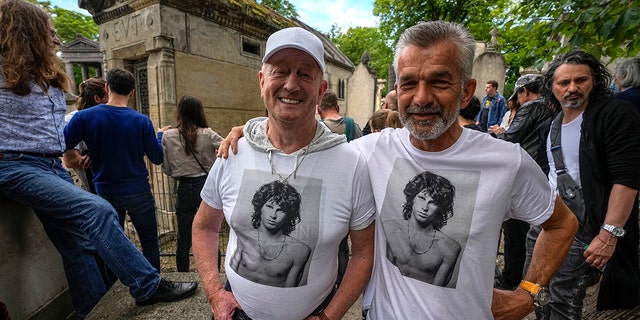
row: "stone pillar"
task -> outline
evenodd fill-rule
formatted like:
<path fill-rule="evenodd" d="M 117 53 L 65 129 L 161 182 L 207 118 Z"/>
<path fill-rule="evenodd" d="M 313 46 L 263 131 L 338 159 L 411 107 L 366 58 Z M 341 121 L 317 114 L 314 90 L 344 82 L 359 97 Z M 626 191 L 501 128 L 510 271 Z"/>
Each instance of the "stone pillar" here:
<path fill-rule="evenodd" d="M 77 87 L 75 83 L 74 76 L 74 67 L 72 62 L 65 62 L 65 66 L 67 75 L 69 76 L 70 80 L 71 93 L 75 94 L 79 93 L 77 91 Z"/>
<path fill-rule="evenodd" d="M 82 79 L 83 81 L 89 78 L 88 71 L 88 69 L 86 65 L 85 64 L 81 64 L 81 69 Z"/>
<path fill-rule="evenodd" d="M 173 38 L 168 36 L 160 35 L 154 37 L 154 45 L 153 49 L 149 50 L 150 55 L 147 62 L 149 83 L 155 83 L 155 88 L 150 85 L 149 96 L 149 101 L 150 115 L 153 122 L 159 127 L 172 123 L 174 113 L 177 102 L 176 95 L 176 83 L 175 54 L 173 44 Z"/>

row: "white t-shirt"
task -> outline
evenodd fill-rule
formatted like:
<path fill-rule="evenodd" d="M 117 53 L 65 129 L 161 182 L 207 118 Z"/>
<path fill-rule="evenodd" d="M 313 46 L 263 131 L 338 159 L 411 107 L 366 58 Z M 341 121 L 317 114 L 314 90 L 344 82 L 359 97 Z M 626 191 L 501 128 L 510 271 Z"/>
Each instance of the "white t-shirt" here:
<path fill-rule="evenodd" d="M 366 158 L 377 206 L 376 241 L 375 260 L 372 278 L 366 291 L 363 307 L 367 308 L 371 298 L 368 319 L 492 319 L 491 306 L 495 261 L 502 222 L 508 218 L 516 218 L 537 225 L 547 220 L 552 214 L 555 196 L 550 187 L 545 176 L 533 159 L 518 145 L 499 140 L 480 132 L 464 129 L 460 138 L 449 148 L 440 152 L 425 152 L 414 147 L 409 140 L 409 130 L 404 129 L 386 129 L 378 134 L 371 134 L 352 142 Z M 404 191 L 408 181 L 426 171 L 445 178 L 455 187 L 453 215 L 439 231 L 458 243 L 460 249 L 450 281 L 444 286 L 430 284 L 400 269 L 387 258 L 390 243 L 392 247 L 407 240 L 399 233 L 386 233 L 403 220 L 403 206 L 406 201 Z M 419 261 L 429 254 L 430 248 L 418 250 L 409 255 L 409 260 Z M 438 253 L 433 250 L 431 258 L 437 260 Z"/>
<path fill-rule="evenodd" d="M 506 130 L 504 131 L 508 130 L 509 127 L 511 122 L 510 123 L 510 118 L 512 111 L 513 110 L 507 110 L 507 111 L 503 117 L 501 122 L 500 127 L 502 127 Z"/>
<path fill-rule="evenodd" d="M 350 230 L 362 230 L 375 219 L 375 206 L 369 176 L 363 156 L 351 144 L 343 143 L 329 149 L 304 155 L 297 152 L 289 155 L 273 151 L 271 161 L 276 173 L 272 173 L 268 153 L 258 152 L 248 145 L 246 139 L 241 139 L 238 144 L 238 153 L 230 155 L 228 160 L 219 159 L 214 163 L 201 194 L 203 201 L 214 208 L 223 210 L 226 220 L 231 227 L 225 262 L 225 271 L 235 297 L 249 317 L 256 320 L 265 319 L 303 319 L 319 306 L 332 290 L 337 276 L 337 257 L 338 245 Z M 289 235 L 291 242 L 301 242 L 311 249 L 310 257 L 306 262 L 298 284 L 291 287 L 268 285 L 247 278 L 260 275 L 241 276 L 230 263 L 242 258 L 242 246 L 256 248 L 265 245 L 257 240 L 258 230 L 252 225 L 252 216 L 255 211 L 252 200 L 261 186 L 286 177 L 291 173 L 287 183 L 296 189 L 301 198 L 300 221 Z M 283 250 L 275 249 L 262 256 L 262 263 L 266 265 L 283 259 L 278 259 Z M 300 164 L 293 175 L 296 160 Z"/>
<path fill-rule="evenodd" d="M 563 161 L 566 169 L 571 178 L 581 187 L 581 184 L 579 162 L 579 144 L 581 136 L 581 125 L 583 121 L 583 114 L 580 114 L 577 118 L 568 123 L 561 125 L 561 149 L 563 157 Z M 557 175 L 553 155 L 550 149 L 551 145 L 550 136 L 550 132 L 547 136 L 546 150 L 550 171 L 549 169 L 548 180 L 553 190 L 557 190 Z"/>

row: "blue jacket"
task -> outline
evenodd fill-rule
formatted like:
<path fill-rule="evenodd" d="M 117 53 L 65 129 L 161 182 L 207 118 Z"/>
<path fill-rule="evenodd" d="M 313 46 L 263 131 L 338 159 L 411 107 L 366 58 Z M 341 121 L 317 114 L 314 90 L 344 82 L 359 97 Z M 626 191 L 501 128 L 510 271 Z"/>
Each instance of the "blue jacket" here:
<path fill-rule="evenodd" d="M 485 132 L 492 125 L 496 124 L 500 124 L 504 115 L 507 111 L 506 100 L 503 96 L 496 92 L 496 94 L 491 102 L 489 111 L 488 116 L 487 126 L 482 128 Z M 482 113 L 482 109 L 485 105 L 488 98 L 488 96 L 485 96 L 482 101 L 481 106 L 481 110 L 478 114 L 476 121 L 480 121 Z"/>
<path fill-rule="evenodd" d="M 640 113 L 640 87 L 633 87 L 631 88 L 626 89 L 623 91 L 619 92 L 614 95 L 614 99 L 627 101 L 634 105 L 634 106 Z"/>

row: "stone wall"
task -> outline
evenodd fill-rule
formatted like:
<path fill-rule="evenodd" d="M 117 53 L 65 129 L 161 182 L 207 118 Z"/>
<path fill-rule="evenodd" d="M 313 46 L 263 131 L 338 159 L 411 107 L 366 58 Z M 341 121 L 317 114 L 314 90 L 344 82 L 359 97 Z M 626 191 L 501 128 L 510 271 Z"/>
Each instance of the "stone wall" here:
<path fill-rule="evenodd" d="M 485 84 L 490 80 L 494 80 L 498 82 L 498 92 L 503 96 L 506 71 L 506 62 L 504 58 L 501 54 L 494 51 L 485 51 L 477 56 L 474 62 L 473 72 L 473 76 L 471 77 L 477 80 L 475 95 L 481 100 L 486 95 L 485 90 Z"/>
<path fill-rule="evenodd" d="M 371 72 L 367 66 L 361 63 L 357 67 L 348 81 L 348 94 L 347 98 L 348 102 L 349 110 L 346 110 L 346 115 L 350 117 L 354 118 L 355 122 L 359 124 L 360 128 L 364 128 L 370 116 L 372 115 L 376 108 L 375 101 L 376 103 L 377 85 L 377 78 Z"/>
<path fill-rule="evenodd" d="M 47 237 L 39 220 L 31 209 L 4 198 L 0 198 L 0 251 L 2 255 L 0 262 L 0 300 L 6 304 L 13 320 L 30 319 L 64 319 L 73 312 L 60 256 Z"/>

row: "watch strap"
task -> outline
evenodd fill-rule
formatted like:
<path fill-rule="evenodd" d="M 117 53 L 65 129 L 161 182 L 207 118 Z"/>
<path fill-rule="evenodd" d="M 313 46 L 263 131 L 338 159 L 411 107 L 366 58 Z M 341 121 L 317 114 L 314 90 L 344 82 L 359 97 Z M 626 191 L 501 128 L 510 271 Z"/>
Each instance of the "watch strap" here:
<path fill-rule="evenodd" d="M 533 283 L 528 281 L 522 280 L 519 286 L 521 288 L 528 292 L 534 297 L 538 294 L 539 290 L 543 287 L 541 285 Z"/>
<path fill-rule="evenodd" d="M 617 226 L 611 225 L 604 223 L 606 224 L 602 224 L 601 228 L 605 230 L 611 234 L 613 236 L 617 238 L 624 236 L 625 232 L 624 228 L 621 226 Z"/>

